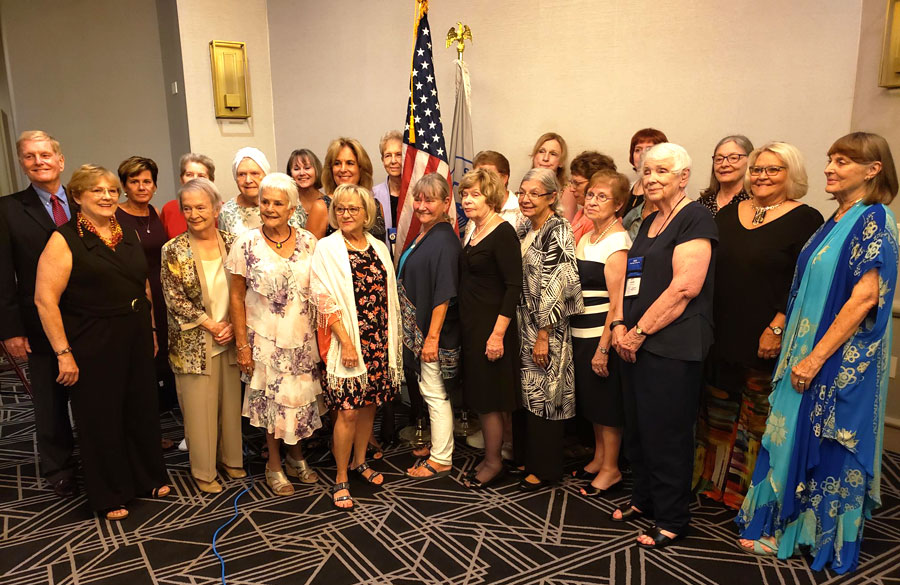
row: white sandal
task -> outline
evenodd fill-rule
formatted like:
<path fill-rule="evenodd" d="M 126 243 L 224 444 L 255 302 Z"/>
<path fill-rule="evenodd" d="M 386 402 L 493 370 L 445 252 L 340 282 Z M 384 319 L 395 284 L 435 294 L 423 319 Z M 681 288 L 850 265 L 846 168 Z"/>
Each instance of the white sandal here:
<path fill-rule="evenodd" d="M 265 473 L 266 482 L 275 495 L 280 496 L 289 496 L 294 494 L 294 490 L 293 486 L 282 471 L 271 471 L 266 466 Z"/>
<path fill-rule="evenodd" d="M 285 460 L 285 466 L 287 475 L 298 478 L 301 483 L 308 484 L 313 484 L 318 482 L 319 478 L 316 472 L 312 469 L 304 458 L 297 460 L 293 459 L 290 455 L 286 455 Z"/>

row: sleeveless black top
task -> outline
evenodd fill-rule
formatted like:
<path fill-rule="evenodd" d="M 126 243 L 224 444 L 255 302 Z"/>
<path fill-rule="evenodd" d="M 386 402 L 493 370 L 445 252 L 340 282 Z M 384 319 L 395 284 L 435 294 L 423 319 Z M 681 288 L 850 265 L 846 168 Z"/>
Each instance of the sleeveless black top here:
<path fill-rule="evenodd" d="M 123 230 L 123 239 L 114 250 L 107 247 L 99 237 L 85 230 L 83 238 L 78 235 L 76 224 L 77 218 L 73 219 L 59 228 L 59 233 L 65 238 L 72 255 L 72 268 L 68 283 L 60 301 L 60 309 L 64 316 L 68 314 L 99 318 L 146 311 L 149 307 L 146 297 L 147 264 L 142 247 L 132 230 Z"/>

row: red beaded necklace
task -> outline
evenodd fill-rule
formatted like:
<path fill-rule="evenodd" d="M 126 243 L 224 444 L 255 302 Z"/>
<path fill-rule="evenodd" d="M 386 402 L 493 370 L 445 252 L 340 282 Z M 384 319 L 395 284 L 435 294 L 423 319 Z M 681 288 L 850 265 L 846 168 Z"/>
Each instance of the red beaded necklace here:
<path fill-rule="evenodd" d="M 77 234 L 83 239 L 85 230 L 97 236 L 110 249 L 115 250 L 116 246 L 123 240 L 123 232 L 115 217 L 111 216 L 109 220 L 111 236 L 107 238 L 101 235 L 91 221 L 86 218 L 80 211 L 77 215 Z"/>

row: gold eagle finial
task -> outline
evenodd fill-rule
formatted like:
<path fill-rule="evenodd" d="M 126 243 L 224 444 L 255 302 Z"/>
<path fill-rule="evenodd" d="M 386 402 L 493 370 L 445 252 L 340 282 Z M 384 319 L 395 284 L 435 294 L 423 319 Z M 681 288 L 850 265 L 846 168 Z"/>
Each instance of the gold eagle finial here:
<path fill-rule="evenodd" d="M 451 27 L 447 33 L 446 46 L 448 49 L 455 42 L 457 45 L 456 49 L 458 54 L 458 59 L 462 60 L 465 47 L 465 39 L 474 42 L 470 28 L 458 21 L 456 27 Z"/>

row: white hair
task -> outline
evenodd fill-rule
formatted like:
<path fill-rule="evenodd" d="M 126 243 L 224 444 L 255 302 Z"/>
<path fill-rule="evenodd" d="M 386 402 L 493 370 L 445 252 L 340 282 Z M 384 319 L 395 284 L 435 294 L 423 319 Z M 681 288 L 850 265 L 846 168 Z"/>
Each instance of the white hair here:
<path fill-rule="evenodd" d="M 672 163 L 671 173 L 680 174 L 685 170 L 690 170 L 692 165 L 691 157 L 683 147 L 674 143 L 664 142 L 653 146 L 643 155 L 643 165 L 651 161 L 658 162 L 671 159 Z"/>
<path fill-rule="evenodd" d="M 284 173 L 276 172 L 265 176 L 259 185 L 260 195 L 264 192 L 268 190 L 276 191 L 285 195 L 288 199 L 290 207 L 295 208 L 300 204 L 299 193 L 296 183 L 291 177 Z"/>
<path fill-rule="evenodd" d="M 218 190 L 213 182 L 205 178 L 195 178 L 180 186 L 177 192 L 176 196 L 179 209 L 181 208 L 183 194 L 189 192 L 198 192 L 206 194 L 209 198 L 210 204 L 216 210 L 220 210 L 222 203 L 222 198 Z"/>
<path fill-rule="evenodd" d="M 262 151 L 254 147 L 245 147 L 237 151 L 232 164 L 233 176 L 236 182 L 237 178 L 238 167 L 243 160 L 248 158 L 253 160 L 263 171 L 267 176 L 271 168 L 270 163 Z"/>

